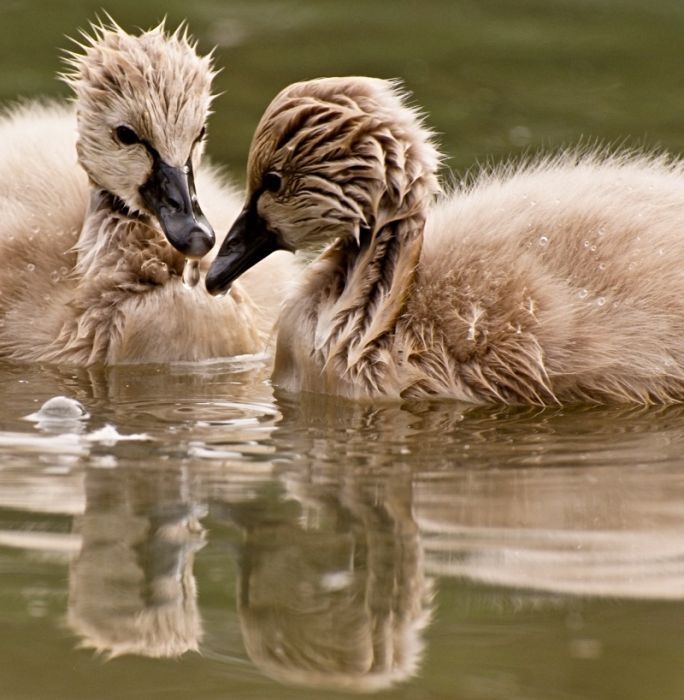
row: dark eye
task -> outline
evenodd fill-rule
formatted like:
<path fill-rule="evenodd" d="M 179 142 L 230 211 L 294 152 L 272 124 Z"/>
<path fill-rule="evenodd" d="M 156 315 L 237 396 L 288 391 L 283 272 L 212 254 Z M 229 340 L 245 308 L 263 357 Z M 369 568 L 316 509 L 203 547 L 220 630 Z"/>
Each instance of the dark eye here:
<path fill-rule="evenodd" d="M 264 175 L 262 183 L 264 190 L 271 192 L 278 192 L 282 185 L 282 180 L 281 176 L 277 173 L 273 172 L 269 172 Z"/>
<path fill-rule="evenodd" d="M 119 126 L 115 129 L 116 136 L 120 143 L 124 145 L 131 145 L 136 144 L 140 142 L 139 138 L 135 131 L 128 127 L 123 125 Z"/>

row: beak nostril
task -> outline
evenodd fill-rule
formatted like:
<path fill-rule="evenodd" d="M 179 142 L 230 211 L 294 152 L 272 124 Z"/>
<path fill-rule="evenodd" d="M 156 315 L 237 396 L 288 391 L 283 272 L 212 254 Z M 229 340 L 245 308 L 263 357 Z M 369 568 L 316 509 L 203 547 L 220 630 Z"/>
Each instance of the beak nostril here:
<path fill-rule="evenodd" d="M 183 203 L 170 195 L 167 199 L 167 205 L 176 212 L 182 211 L 183 207 Z"/>
<path fill-rule="evenodd" d="M 215 244 L 215 236 L 211 227 L 201 211 L 196 195 L 190 169 L 174 168 L 159 160 L 154 166 L 148 181 L 141 187 L 140 192 L 144 202 L 156 216 L 169 243 L 181 253 L 190 258 L 200 258 L 207 254 Z"/>

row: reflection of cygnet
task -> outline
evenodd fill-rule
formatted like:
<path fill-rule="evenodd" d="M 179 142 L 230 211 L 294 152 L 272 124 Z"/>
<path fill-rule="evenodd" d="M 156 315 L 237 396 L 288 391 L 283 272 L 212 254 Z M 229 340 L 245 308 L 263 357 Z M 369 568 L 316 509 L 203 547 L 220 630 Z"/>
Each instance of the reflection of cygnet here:
<path fill-rule="evenodd" d="M 254 509 L 237 518 L 246 530 L 242 564 L 238 607 L 246 650 L 252 661 L 267 674 L 280 681 L 306 686 L 363 691 L 385 689 L 416 674 L 424 647 L 422 632 L 430 617 L 431 586 L 423 574 L 422 555 L 417 528 L 411 516 L 409 485 L 404 494 L 365 493 L 357 484 L 290 484 L 290 495 L 297 499 L 301 507 L 292 517 L 278 521 L 272 515 L 255 517 Z"/>
<path fill-rule="evenodd" d="M 82 542 L 81 551 L 70 567 L 68 625 L 81 639 L 84 646 L 113 657 L 125 654 L 135 654 L 150 657 L 174 657 L 197 649 L 203 631 L 196 600 L 196 586 L 192 571 L 194 552 L 204 545 L 204 531 L 193 512 L 193 506 L 180 496 L 182 483 L 178 474 L 132 472 L 115 470 L 90 470 L 86 480 L 87 504 L 85 514 L 79 519 Z"/>

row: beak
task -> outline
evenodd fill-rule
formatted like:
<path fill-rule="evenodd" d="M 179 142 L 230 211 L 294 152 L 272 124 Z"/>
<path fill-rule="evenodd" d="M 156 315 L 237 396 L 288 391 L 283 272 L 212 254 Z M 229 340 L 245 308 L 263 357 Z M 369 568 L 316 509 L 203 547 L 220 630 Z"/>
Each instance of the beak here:
<path fill-rule="evenodd" d="M 210 251 L 215 242 L 214 232 L 200 208 L 196 196 L 192 167 L 189 163 L 183 168 L 171 167 L 158 158 L 154 160 L 152 173 L 146 183 L 141 187 L 140 192 L 144 202 L 156 216 L 167 239 L 178 251 L 190 258 L 200 258 Z"/>
<path fill-rule="evenodd" d="M 233 281 L 243 273 L 271 253 L 282 248 L 279 243 L 277 235 L 268 230 L 252 206 L 248 205 L 239 215 L 227 235 L 205 278 L 205 284 L 208 292 L 215 295 L 227 290 Z"/>

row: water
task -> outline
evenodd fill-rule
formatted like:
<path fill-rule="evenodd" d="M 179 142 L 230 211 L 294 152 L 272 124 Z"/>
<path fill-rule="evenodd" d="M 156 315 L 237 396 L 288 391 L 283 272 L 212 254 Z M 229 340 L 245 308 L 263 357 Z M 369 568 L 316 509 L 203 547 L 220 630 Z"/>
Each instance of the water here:
<path fill-rule="evenodd" d="M 476 408 L 450 403 L 366 406 L 319 398 L 278 395 L 269 384 L 267 356 L 199 364 L 85 370 L 0 364 L 0 699 L 5 700 L 91 699 L 348 698 L 376 690 L 378 698 L 485 700 L 678 700 L 684 696 L 681 632 L 684 610 L 684 407 L 528 409 Z M 219 92 L 210 126 L 209 153 L 240 181 L 251 133 L 263 108 L 285 83 L 318 75 L 359 74 L 403 78 L 429 116 L 458 179 L 476 163 L 593 138 L 684 149 L 681 37 L 684 33 L 684 6 L 677 1 L 443 0 L 385 3 L 354 0 L 148 2 L 118 0 L 107 7 L 124 26 L 148 25 L 168 13 L 170 25 L 186 17 L 205 51 L 218 42 Z M 0 101 L 38 94 L 66 95 L 53 76 L 59 70 L 58 49 L 103 6 L 100 0 L 3 0 L 0 11 Z M 61 396 L 80 403 L 58 402 L 57 411 L 40 411 L 45 401 Z"/>
<path fill-rule="evenodd" d="M 343 698 L 377 687 L 394 698 L 679 698 L 684 690 L 679 658 L 684 607 L 684 408 L 485 409 L 445 403 L 398 406 L 360 406 L 322 398 L 273 396 L 263 358 L 242 358 L 232 362 L 90 371 L 3 366 L 0 375 L 6 398 L 0 422 L 0 547 L 3 698 L 237 697 L 329 697 L 328 687 L 342 688 Z M 47 398 L 61 395 L 77 399 L 88 413 L 40 421 L 34 416 Z"/>
<path fill-rule="evenodd" d="M 200 282 L 200 274 L 199 261 L 196 259 L 186 259 L 183 270 L 182 277 L 183 284 L 188 288 L 193 288 Z"/>

